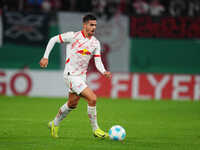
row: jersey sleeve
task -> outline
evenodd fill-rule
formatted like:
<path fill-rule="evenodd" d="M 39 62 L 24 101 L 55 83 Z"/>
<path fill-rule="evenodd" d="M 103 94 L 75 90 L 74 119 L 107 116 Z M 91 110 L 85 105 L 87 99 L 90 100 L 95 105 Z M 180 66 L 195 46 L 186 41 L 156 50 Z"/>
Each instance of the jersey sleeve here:
<path fill-rule="evenodd" d="M 50 53 L 52 50 L 56 42 L 57 43 L 71 42 L 71 41 L 73 37 L 73 32 L 65 32 L 67 33 L 60 34 L 55 36 L 50 39 L 48 43 L 43 57 L 46 58 L 48 58 Z"/>
<path fill-rule="evenodd" d="M 72 41 L 74 34 L 74 32 L 65 32 L 67 33 L 63 33 L 58 35 L 59 41 L 61 43 L 67 42 L 68 43 Z"/>
<path fill-rule="evenodd" d="M 106 71 L 102 62 L 101 57 L 101 49 L 100 51 L 101 47 L 99 42 L 98 41 L 97 46 L 94 52 L 94 53 L 93 57 L 94 55 L 95 65 L 99 72 L 103 73 L 102 74 Z"/>
<path fill-rule="evenodd" d="M 94 57 L 101 57 L 101 49 L 100 42 L 97 42 L 97 43 L 94 53 Z"/>

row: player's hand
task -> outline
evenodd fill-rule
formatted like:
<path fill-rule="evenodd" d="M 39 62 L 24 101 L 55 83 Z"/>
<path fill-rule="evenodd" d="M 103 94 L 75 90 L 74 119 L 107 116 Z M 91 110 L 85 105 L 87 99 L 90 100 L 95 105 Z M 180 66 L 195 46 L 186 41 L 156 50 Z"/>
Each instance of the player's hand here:
<path fill-rule="evenodd" d="M 106 71 L 105 73 L 104 71 L 104 76 L 108 78 L 111 78 L 112 77 L 111 73 Z"/>
<path fill-rule="evenodd" d="M 46 58 L 42 58 L 40 61 L 40 67 L 42 68 L 46 68 L 48 64 L 48 59 Z"/>

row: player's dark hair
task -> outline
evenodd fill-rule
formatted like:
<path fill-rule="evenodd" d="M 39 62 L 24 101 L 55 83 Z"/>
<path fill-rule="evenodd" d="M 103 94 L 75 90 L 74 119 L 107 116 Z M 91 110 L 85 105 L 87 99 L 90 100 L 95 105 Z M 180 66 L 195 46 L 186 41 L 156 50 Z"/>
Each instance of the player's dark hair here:
<path fill-rule="evenodd" d="M 85 23 L 89 21 L 90 20 L 96 20 L 96 17 L 95 16 L 91 14 L 88 14 L 84 16 L 83 19 L 83 23 Z"/>

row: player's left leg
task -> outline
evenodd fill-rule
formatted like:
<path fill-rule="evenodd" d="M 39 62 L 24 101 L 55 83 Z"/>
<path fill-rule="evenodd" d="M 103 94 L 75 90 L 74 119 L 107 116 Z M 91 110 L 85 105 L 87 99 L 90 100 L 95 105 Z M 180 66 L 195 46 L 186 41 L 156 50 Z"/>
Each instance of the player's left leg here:
<path fill-rule="evenodd" d="M 96 102 L 97 98 L 94 92 L 88 87 L 86 87 L 81 93 L 81 94 L 88 102 L 88 116 L 90 120 L 93 131 L 95 137 L 103 138 L 108 137 L 108 133 L 105 132 L 100 129 L 97 122 L 97 117 L 96 106 Z"/>

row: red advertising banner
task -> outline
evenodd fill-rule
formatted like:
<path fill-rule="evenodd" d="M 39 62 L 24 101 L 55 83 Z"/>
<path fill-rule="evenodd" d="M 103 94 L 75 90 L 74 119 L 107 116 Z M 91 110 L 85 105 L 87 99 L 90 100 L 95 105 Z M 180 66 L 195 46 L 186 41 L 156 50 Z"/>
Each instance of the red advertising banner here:
<path fill-rule="evenodd" d="M 140 16 L 131 16 L 130 19 L 130 36 L 133 37 L 146 37 L 165 38 L 199 38 L 200 36 L 200 25 L 199 27 L 200 21 L 200 17 L 194 17 L 196 18 L 188 17 L 172 17 L 170 16 L 162 17 Z"/>
<path fill-rule="evenodd" d="M 114 73 L 112 77 L 112 79 L 107 79 L 101 75 L 97 73 L 89 73 L 88 75 L 88 79 L 90 87 L 94 90 L 97 95 L 103 97 L 122 98 L 145 99 L 152 99 L 159 100 L 163 99 L 184 100 L 200 100 L 200 76 L 192 75 L 179 75 L 173 74 L 175 75 L 163 74 L 139 74 L 133 73 L 135 74 L 123 73 Z"/>
<path fill-rule="evenodd" d="M 111 79 L 108 79 L 99 73 L 95 72 L 89 72 L 87 78 L 88 84 L 91 89 L 100 97 L 123 98 L 130 98 L 134 100 L 143 100 L 141 99 L 150 100 L 171 100 L 183 100 L 200 101 L 200 75 L 169 74 L 149 74 L 127 73 L 113 73 Z M 39 71 L 27 70 L 23 71 L 17 70 L 0 70 L 0 95 L 24 95 L 28 96 L 63 97 L 69 94 L 67 92 L 67 87 L 63 79 L 63 71 Z"/>

